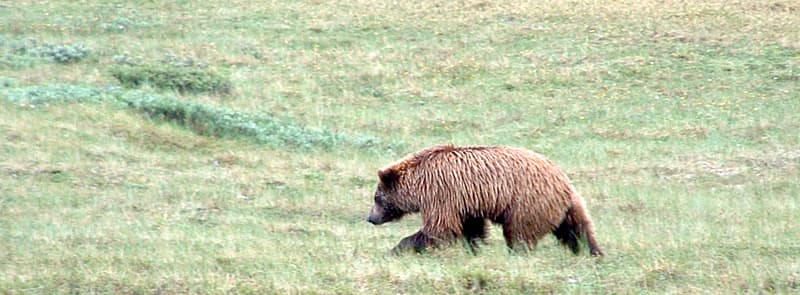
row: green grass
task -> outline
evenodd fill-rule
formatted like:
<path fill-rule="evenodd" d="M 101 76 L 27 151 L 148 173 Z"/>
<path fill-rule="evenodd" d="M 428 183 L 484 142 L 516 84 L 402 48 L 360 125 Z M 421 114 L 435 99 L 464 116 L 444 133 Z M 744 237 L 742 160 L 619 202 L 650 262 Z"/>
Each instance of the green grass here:
<path fill-rule="evenodd" d="M 537 293 L 797 293 L 800 289 L 800 182 L 800 13 L 795 1 L 768 1 L 641 1 L 634 3 L 602 3 L 566 1 L 431 1 L 427 2 L 329 1 L 252 3 L 248 1 L 138 2 L 15 1 L 0 8 L 0 293 L 21 294 L 85 293 L 341 293 L 345 294 L 446 293 L 524 294 Z M 508 254 L 498 227 L 477 257 L 456 246 L 420 256 L 394 257 L 386 254 L 400 239 L 420 228 L 419 215 L 377 228 L 364 221 L 371 204 L 377 169 L 408 153 L 436 143 L 518 145 L 546 154 L 566 170 L 589 205 L 606 258 L 572 256 L 548 237 L 529 255 Z M 141 67 L 145 64 L 225 73 L 226 93 L 144 87 L 126 91 L 113 75 L 114 69 Z M 55 56 L 39 53 L 59 46 L 91 50 Z M 258 132 L 275 137 L 268 141 L 258 140 Z"/>

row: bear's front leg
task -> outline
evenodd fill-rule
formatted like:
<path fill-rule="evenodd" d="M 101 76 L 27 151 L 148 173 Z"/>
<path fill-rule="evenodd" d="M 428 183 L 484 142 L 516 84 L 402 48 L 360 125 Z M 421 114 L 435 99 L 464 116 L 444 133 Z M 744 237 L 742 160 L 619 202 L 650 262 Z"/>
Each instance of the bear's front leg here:
<path fill-rule="evenodd" d="M 420 230 L 416 233 L 401 240 L 397 246 L 393 248 L 392 253 L 397 255 L 413 251 L 417 253 L 423 252 L 426 248 L 434 246 L 437 240 L 429 236 Z"/>

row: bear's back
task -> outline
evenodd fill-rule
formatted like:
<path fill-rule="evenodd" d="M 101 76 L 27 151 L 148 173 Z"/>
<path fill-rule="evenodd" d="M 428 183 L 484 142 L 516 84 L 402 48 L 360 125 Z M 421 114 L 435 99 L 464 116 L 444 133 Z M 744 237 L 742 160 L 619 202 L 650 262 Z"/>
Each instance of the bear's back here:
<path fill-rule="evenodd" d="M 526 149 L 502 146 L 463 146 L 443 145 L 429 148 L 414 155 L 412 162 L 414 162 L 418 168 L 425 167 L 428 169 L 440 167 L 442 168 L 462 170 L 475 170 L 489 173 L 528 168 L 532 166 L 541 166 L 540 169 L 546 168 L 543 166 L 554 166 L 550 161 L 541 155 Z"/>
<path fill-rule="evenodd" d="M 525 149 L 500 146 L 474 146 L 460 147 L 447 145 L 433 147 L 419 152 L 412 158 L 414 168 L 409 180 L 411 185 L 417 188 L 424 198 L 441 200 L 468 211 L 486 210 L 493 211 L 501 209 L 520 199 L 537 199 L 544 196 L 562 195 L 565 199 L 572 192 L 567 179 L 561 170 L 541 155 Z"/>

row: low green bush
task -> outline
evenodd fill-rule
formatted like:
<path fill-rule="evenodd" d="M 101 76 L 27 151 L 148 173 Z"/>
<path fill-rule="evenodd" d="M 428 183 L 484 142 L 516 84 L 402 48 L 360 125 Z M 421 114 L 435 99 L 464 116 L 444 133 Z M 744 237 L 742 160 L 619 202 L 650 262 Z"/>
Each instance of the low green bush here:
<path fill-rule="evenodd" d="M 363 146 L 373 145 L 377 139 L 355 141 L 346 136 L 326 130 L 308 128 L 287 120 L 265 115 L 256 115 L 233 111 L 228 109 L 213 107 L 181 100 L 171 97 L 156 95 L 140 91 L 127 91 L 119 98 L 131 107 L 144 112 L 152 117 L 176 122 L 187 127 L 200 134 L 217 137 L 241 137 L 250 138 L 260 143 L 276 146 L 287 145 L 306 148 L 317 147 L 329 148 L 339 144 L 349 144 Z"/>
<path fill-rule="evenodd" d="M 80 85 L 60 84 L 51 84 L 16 87 L 14 81 L 8 81 L 0 90 L 0 96 L 13 103 L 21 105 L 45 105 L 55 103 L 98 102 L 116 103 L 146 113 L 150 118 L 174 122 L 202 135 L 224 138 L 241 138 L 276 147 L 296 147 L 306 149 L 317 148 L 328 149 L 338 146 L 349 146 L 369 150 L 385 152 L 401 151 L 404 143 L 383 144 L 380 139 L 369 135 L 360 135 L 354 136 L 338 133 L 328 129 L 310 128 L 297 123 L 288 118 L 283 118 L 266 114 L 252 114 L 201 104 L 180 99 L 173 96 L 153 93 L 140 90 L 128 90 L 112 87 L 106 89 Z"/>
<path fill-rule="evenodd" d="M 204 92 L 224 94 L 229 94 L 231 90 L 231 82 L 225 77 L 215 72 L 205 69 L 190 67 L 181 67 L 162 65 L 118 65 L 111 69 L 111 75 L 121 83 L 124 87 L 133 88 L 147 84 L 161 89 L 176 90 L 183 93 L 200 93 Z"/>
<path fill-rule="evenodd" d="M 21 87 L 10 87 L 3 89 L 2 93 L 8 101 L 16 104 L 25 105 L 38 105 L 54 103 L 94 102 L 98 102 L 112 97 L 111 92 L 93 87 L 79 85 L 63 84 L 45 84 L 41 85 L 36 85 Z"/>
<path fill-rule="evenodd" d="M 75 45 L 47 45 L 40 48 L 40 56 L 48 57 L 55 62 L 63 64 L 68 64 L 77 62 L 82 60 L 88 57 L 90 53 L 90 50 L 82 45 L 79 44 Z"/>
<path fill-rule="evenodd" d="M 36 63 L 36 59 L 47 59 L 53 62 L 64 64 L 69 64 L 81 61 L 89 57 L 91 53 L 90 49 L 81 44 L 59 44 L 41 43 L 34 39 L 28 39 L 22 40 L 18 39 L 0 38 L 0 46 L 8 48 L 9 54 L 4 54 L 0 59 L 0 65 L 14 69 L 22 68 L 31 66 Z"/>

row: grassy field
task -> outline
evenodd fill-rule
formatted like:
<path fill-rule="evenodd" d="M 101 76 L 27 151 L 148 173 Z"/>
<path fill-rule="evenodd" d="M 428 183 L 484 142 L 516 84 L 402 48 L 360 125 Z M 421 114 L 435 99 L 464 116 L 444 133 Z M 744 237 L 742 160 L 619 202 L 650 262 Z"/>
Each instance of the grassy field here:
<path fill-rule="evenodd" d="M 791 0 L 681 1 L 31 1 L 0 1 L 0 294 L 106 293 L 123 294 L 229 293 L 354 294 L 707 293 L 800 293 L 800 2 Z M 565 169 L 589 205 L 606 258 L 570 255 L 549 236 L 530 255 L 509 254 L 496 226 L 487 245 L 475 257 L 459 246 L 401 258 L 388 255 L 389 248 L 420 227 L 419 215 L 377 228 L 364 220 L 372 204 L 377 169 L 413 151 L 438 143 L 520 146 L 545 154 Z"/>

